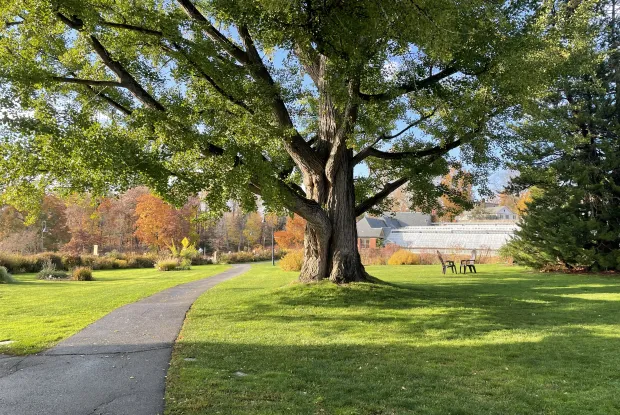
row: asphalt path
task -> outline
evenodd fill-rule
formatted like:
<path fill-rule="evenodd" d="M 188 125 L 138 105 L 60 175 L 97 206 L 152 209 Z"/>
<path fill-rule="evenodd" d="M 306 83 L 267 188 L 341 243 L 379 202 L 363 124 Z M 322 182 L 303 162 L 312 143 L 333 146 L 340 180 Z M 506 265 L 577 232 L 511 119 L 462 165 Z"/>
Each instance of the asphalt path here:
<path fill-rule="evenodd" d="M 211 277 L 177 286 L 158 293 L 135 303 L 129 304 L 117 309 L 51 349 L 39 354 L 27 356 L 10 356 L 0 355 L 0 415 L 104 415 L 148 415 L 163 414 L 164 406 L 165 377 L 170 363 L 172 348 L 184 321 L 186 313 L 197 298 L 207 290 L 219 283 L 248 271 L 250 265 L 234 265 L 231 269 Z"/>

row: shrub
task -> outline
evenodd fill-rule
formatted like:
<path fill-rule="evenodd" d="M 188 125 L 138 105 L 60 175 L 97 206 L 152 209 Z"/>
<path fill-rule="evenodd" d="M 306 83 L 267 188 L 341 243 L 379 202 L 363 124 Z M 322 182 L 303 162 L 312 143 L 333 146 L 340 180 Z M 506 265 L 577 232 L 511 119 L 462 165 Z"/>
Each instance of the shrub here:
<path fill-rule="evenodd" d="M 438 257 L 435 251 L 422 251 L 418 254 L 420 265 L 433 265 L 440 264 L 439 258 Z"/>
<path fill-rule="evenodd" d="M 61 257 L 61 261 L 63 269 L 67 270 L 72 269 L 78 267 L 82 265 L 82 260 L 80 256 L 78 255 L 65 254 Z"/>
<path fill-rule="evenodd" d="M 195 266 L 202 265 L 209 265 L 213 263 L 212 258 L 208 258 L 199 256 L 197 257 L 192 259 L 191 261 L 191 265 L 197 265 Z"/>
<path fill-rule="evenodd" d="M 112 260 L 113 264 L 113 268 L 118 269 L 125 269 L 129 268 L 129 264 L 127 260 L 119 259 L 114 259 Z"/>
<path fill-rule="evenodd" d="M 249 262 L 264 261 L 271 260 L 271 249 L 264 249 L 256 252 L 242 251 L 230 253 L 226 253 L 218 256 L 218 262 L 221 263 L 228 264 Z M 281 251 L 276 251 L 274 255 L 274 259 L 279 259 L 282 255 Z"/>
<path fill-rule="evenodd" d="M 176 259 L 162 259 L 158 261 L 157 261 L 155 265 L 156 268 L 160 271 L 171 271 L 179 269 L 180 264 L 178 260 Z"/>
<path fill-rule="evenodd" d="M 38 270 L 44 269 L 49 263 L 53 264 L 56 270 L 66 270 L 63 265 L 62 258 L 60 255 L 53 253 L 48 252 L 39 254 L 35 255 L 38 266 Z"/>
<path fill-rule="evenodd" d="M 128 263 L 128 268 L 153 268 L 156 261 L 156 257 L 151 255 L 142 255 L 131 253 L 132 254 L 127 254 L 125 258 Z"/>
<path fill-rule="evenodd" d="M 185 259 L 181 259 L 178 268 L 177 266 L 177 270 L 187 270 L 191 269 L 191 264 L 192 260 L 188 258 L 183 258 Z"/>
<path fill-rule="evenodd" d="M 289 251 L 279 262 L 279 265 L 282 270 L 287 271 L 300 271 L 303 264 L 303 252 L 300 250 Z"/>
<path fill-rule="evenodd" d="M 51 259 L 45 262 L 41 270 L 37 273 L 37 278 L 43 280 L 52 280 L 67 279 L 68 275 L 66 272 L 56 269 L 56 265 Z"/>
<path fill-rule="evenodd" d="M 77 281 L 93 281 L 92 271 L 91 268 L 85 267 L 78 267 L 73 270 L 71 279 Z"/>
<path fill-rule="evenodd" d="M 116 250 L 113 250 L 105 254 L 106 257 L 113 259 L 124 259 L 125 257 L 124 255 L 120 253 Z"/>
<path fill-rule="evenodd" d="M 6 267 L 2 266 L 0 266 L 0 284 L 5 284 L 14 283 L 15 281 L 12 276 L 8 271 Z"/>
<path fill-rule="evenodd" d="M 407 250 L 401 249 L 393 254 L 389 259 L 388 262 L 389 265 L 420 265 L 420 259 L 418 255 L 411 252 Z"/>
<path fill-rule="evenodd" d="M 360 249 L 359 251 L 361 259 L 363 265 L 386 265 L 388 260 L 393 254 L 395 252 L 401 249 L 398 245 L 392 244 L 388 244 L 387 246 L 379 248 L 368 248 Z"/>
<path fill-rule="evenodd" d="M 11 273 L 38 272 L 41 268 L 36 257 L 32 256 L 24 256 L 16 254 L 5 254 L 0 254 L 0 266 L 4 266 Z"/>

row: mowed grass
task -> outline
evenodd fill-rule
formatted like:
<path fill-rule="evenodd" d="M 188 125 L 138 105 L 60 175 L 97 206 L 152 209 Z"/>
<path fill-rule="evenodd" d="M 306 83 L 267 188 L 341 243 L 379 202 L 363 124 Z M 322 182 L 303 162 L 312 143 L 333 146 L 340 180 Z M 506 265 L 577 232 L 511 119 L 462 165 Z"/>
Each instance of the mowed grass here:
<path fill-rule="evenodd" d="M 223 271 L 230 267 L 223 265 L 194 266 L 188 271 L 161 272 L 154 269 L 140 269 L 97 271 L 93 272 L 94 281 L 39 281 L 34 274 L 15 275 L 18 284 L 0 284 L 0 342 L 9 340 L 15 342 L 0 346 L 0 353 L 15 354 L 27 354 L 39 352 L 74 334 L 118 307 L 131 303 L 173 286 L 211 276 Z"/>
<path fill-rule="evenodd" d="M 339 287 L 329 283 L 306 285 L 291 283 L 297 275 L 259 264 L 251 272 L 219 285 L 202 296 L 192 307 L 174 352 L 167 385 L 166 414 L 609 414 L 620 413 L 620 278 L 614 277 L 533 273 L 519 267 L 480 265 L 476 274 L 442 276 L 439 266 L 396 266 L 368 267 L 369 272 L 390 284 L 354 284 Z"/>

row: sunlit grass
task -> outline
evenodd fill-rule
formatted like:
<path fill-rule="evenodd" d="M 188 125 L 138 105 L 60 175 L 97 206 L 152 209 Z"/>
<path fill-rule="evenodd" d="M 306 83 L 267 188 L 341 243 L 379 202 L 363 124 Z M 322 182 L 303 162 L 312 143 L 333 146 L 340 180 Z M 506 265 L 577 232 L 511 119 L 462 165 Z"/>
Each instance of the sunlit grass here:
<path fill-rule="evenodd" d="M 189 271 L 160 272 L 154 269 L 141 269 L 98 271 L 93 271 L 94 281 L 40 281 L 32 274 L 15 275 L 18 283 L 0 285 L 0 342 L 7 341 L 14 342 L 0 346 L 0 353 L 19 354 L 35 353 L 51 346 L 75 333 L 118 307 L 138 300 L 170 287 L 214 275 L 229 267 L 221 265 L 195 266 Z"/>
<path fill-rule="evenodd" d="M 478 274 L 442 276 L 439 266 L 369 267 L 369 271 L 389 284 L 352 284 L 341 288 L 328 283 L 305 285 L 292 283 L 296 276 L 266 265 L 258 265 L 249 273 L 222 284 L 203 295 L 190 312 L 175 352 L 167 381 L 167 414 L 511 414 L 620 414 L 620 279 L 611 277 L 530 273 L 522 268 L 480 265 Z M 575 297 L 587 293 L 588 299 Z"/>

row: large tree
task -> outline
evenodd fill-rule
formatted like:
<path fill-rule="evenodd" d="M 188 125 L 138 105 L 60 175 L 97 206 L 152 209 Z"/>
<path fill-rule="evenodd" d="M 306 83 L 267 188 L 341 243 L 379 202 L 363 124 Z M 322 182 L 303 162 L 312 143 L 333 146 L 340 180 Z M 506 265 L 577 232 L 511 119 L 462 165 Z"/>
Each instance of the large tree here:
<path fill-rule="evenodd" d="M 355 218 L 385 202 L 390 193 L 405 184 L 415 206 L 432 209 L 443 191 L 434 179 L 448 172 L 451 151 L 460 147 L 459 162 L 468 164 L 476 180 L 497 164 L 498 133 L 511 110 L 543 89 L 554 65 L 570 52 L 571 42 L 559 43 L 557 33 L 569 16 L 578 18 L 589 2 L 538 1 L 438 0 L 193 0 L 75 1 L 15 0 L 0 7 L 0 74 L 5 133 L 1 148 L 0 166 L 4 200 L 15 203 L 28 194 L 50 187 L 101 192 L 108 188 L 144 184 L 177 204 L 203 189 L 211 211 L 226 210 L 228 200 L 236 200 L 247 210 L 254 208 L 257 194 L 271 210 L 291 210 L 306 220 L 302 281 L 329 278 L 336 283 L 367 279 L 357 251 Z M 355 178 L 354 167 L 365 164 L 369 173 Z"/>
<path fill-rule="evenodd" d="M 528 204 L 521 228 L 506 250 L 518 261 L 539 268 L 563 266 L 570 269 L 575 268 L 590 270 L 620 270 L 620 140 L 620 24 L 620 2 L 616 0 L 597 1 L 597 12 L 590 20 L 592 45 L 573 55 L 575 71 L 562 77 L 554 86 L 547 97 L 527 113 L 527 121 L 514 130 L 523 145 L 517 151 L 514 166 L 521 174 L 512 181 L 512 187 L 517 190 L 536 185 L 533 199 Z"/>

